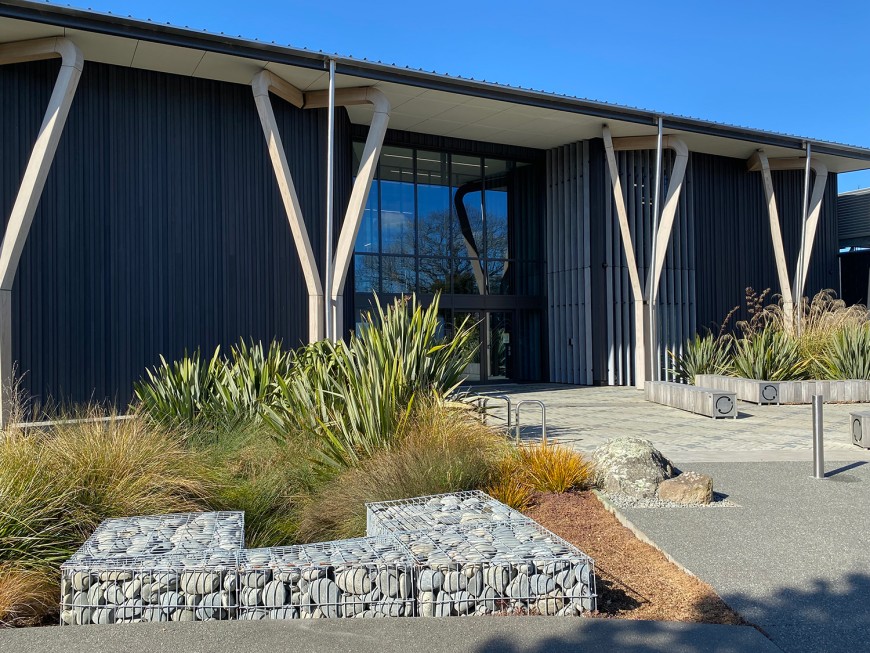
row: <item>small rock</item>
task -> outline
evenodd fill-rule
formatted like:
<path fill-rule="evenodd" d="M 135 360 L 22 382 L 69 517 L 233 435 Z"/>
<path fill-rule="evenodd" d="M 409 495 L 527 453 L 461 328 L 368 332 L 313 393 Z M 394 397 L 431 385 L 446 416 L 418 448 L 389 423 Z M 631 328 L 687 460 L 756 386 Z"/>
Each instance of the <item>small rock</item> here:
<path fill-rule="evenodd" d="M 106 625 L 114 623 L 115 619 L 115 612 L 114 608 L 98 608 L 95 609 L 91 618 L 91 623 L 99 625 Z"/>
<path fill-rule="evenodd" d="M 90 586 L 93 578 L 88 572 L 79 571 L 73 573 L 70 580 L 74 590 L 79 591 L 87 590 Z"/>
<path fill-rule="evenodd" d="M 420 572 L 419 581 L 420 590 L 424 592 L 433 592 L 440 589 L 444 580 L 444 576 L 442 572 L 435 570 L 425 569 Z"/>
<path fill-rule="evenodd" d="M 116 618 L 122 620 L 129 620 L 141 618 L 143 607 L 141 602 L 134 599 L 128 599 L 117 608 L 116 613 Z"/>
<path fill-rule="evenodd" d="M 466 589 L 468 584 L 468 578 L 463 574 L 456 571 L 449 571 L 444 576 L 443 587 L 444 592 L 453 593 Z"/>
<path fill-rule="evenodd" d="M 494 589 L 497 593 L 501 594 L 505 593 L 510 582 L 515 576 L 517 572 L 513 566 L 507 565 L 499 565 L 487 568 L 484 572 L 484 576 L 485 584 Z"/>
<path fill-rule="evenodd" d="M 262 620 L 267 618 L 267 614 L 265 610 L 261 609 L 250 609 L 244 610 L 240 613 L 240 620 Z"/>
<path fill-rule="evenodd" d="M 475 603 L 474 598 L 466 591 L 459 591 L 452 595 L 454 607 L 457 613 L 461 615 L 467 614 L 473 610 Z"/>
<path fill-rule="evenodd" d="M 276 608 L 283 606 L 287 597 L 287 593 L 286 586 L 280 580 L 273 580 L 266 584 L 262 591 L 262 602 L 265 607 Z"/>
<path fill-rule="evenodd" d="M 240 592 L 240 601 L 242 606 L 259 606 L 263 604 L 263 590 L 255 587 L 245 587 Z"/>
<path fill-rule="evenodd" d="M 188 594 L 203 595 L 210 594 L 219 589 L 221 580 L 221 573 L 197 571 L 195 572 L 184 572 L 181 576 L 180 585 L 183 591 Z"/>
<path fill-rule="evenodd" d="M 274 609 L 269 612 L 269 618 L 275 620 L 282 620 L 299 619 L 299 612 L 297 608 L 293 607 L 282 607 L 280 608 Z"/>
<path fill-rule="evenodd" d="M 435 593 L 431 591 L 422 591 L 419 596 L 419 600 L 421 616 L 426 617 L 435 617 Z"/>
<path fill-rule="evenodd" d="M 141 594 L 142 582 L 141 580 L 137 578 L 130 582 L 124 584 L 124 594 L 126 599 L 132 599 L 139 598 Z"/>
<path fill-rule="evenodd" d="M 261 569 L 263 570 L 251 571 L 243 574 L 241 578 L 241 584 L 246 587 L 263 588 L 272 578 L 272 569 Z"/>
<path fill-rule="evenodd" d="M 339 604 L 340 591 L 337 585 L 331 580 L 327 578 L 318 578 L 310 582 L 309 592 L 311 599 L 326 617 L 331 618 L 336 618 L 340 616 Z"/>
<path fill-rule="evenodd" d="M 362 595 L 366 594 L 371 591 L 372 585 L 368 570 L 360 567 L 346 570 L 336 575 L 335 581 L 339 588 L 345 592 L 353 594 Z"/>
<path fill-rule="evenodd" d="M 553 578 L 544 574 L 535 574 L 529 580 L 532 595 L 546 595 L 555 590 L 555 582 Z"/>
<path fill-rule="evenodd" d="M 695 504 L 702 505 L 711 503 L 713 499 L 713 479 L 709 476 L 691 471 L 687 471 L 673 478 L 662 481 L 658 487 L 658 497 L 663 500 L 684 504 Z"/>

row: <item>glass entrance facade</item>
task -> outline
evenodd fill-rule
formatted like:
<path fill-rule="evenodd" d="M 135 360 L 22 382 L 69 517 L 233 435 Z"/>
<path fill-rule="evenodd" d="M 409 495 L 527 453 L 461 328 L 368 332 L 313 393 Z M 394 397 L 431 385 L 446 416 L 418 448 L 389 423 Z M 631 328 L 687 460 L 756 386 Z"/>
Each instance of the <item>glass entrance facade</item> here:
<path fill-rule="evenodd" d="M 355 247 L 354 280 L 356 314 L 370 307 L 373 291 L 385 299 L 415 291 L 424 303 L 440 291 L 442 312 L 447 330 L 469 315 L 477 324 L 481 350 L 478 362 L 468 370 L 470 380 L 491 381 L 510 379 L 533 381 L 542 379 L 544 367 L 542 335 L 545 317 L 544 221 L 542 213 L 543 172 L 537 163 L 405 147 L 384 146 Z M 362 151 L 362 143 L 355 143 L 356 162 Z"/>

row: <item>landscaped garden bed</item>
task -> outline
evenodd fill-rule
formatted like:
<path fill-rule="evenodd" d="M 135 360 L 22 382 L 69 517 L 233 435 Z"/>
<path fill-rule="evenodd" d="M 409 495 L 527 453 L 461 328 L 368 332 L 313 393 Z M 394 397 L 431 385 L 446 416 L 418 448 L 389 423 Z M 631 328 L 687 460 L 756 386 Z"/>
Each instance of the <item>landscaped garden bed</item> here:
<path fill-rule="evenodd" d="M 402 531 L 413 551 L 405 561 L 368 560 L 362 544 L 350 552 L 363 564 L 396 564 L 394 570 L 378 569 L 378 589 L 385 582 L 389 601 L 369 597 L 367 612 L 445 613 L 484 613 L 586 613 L 595 608 L 592 566 L 574 537 L 554 538 L 522 517 L 524 510 L 546 506 L 539 492 L 572 493 L 592 486 L 590 463 L 573 450 L 555 445 L 515 445 L 507 434 L 481 423 L 475 413 L 449 400 L 474 352 L 470 325 L 461 326 L 450 340 L 440 337 L 437 302 L 427 309 L 402 300 L 379 312 L 348 342 L 319 342 L 290 352 L 273 345 L 238 343 L 227 356 L 194 353 L 151 369 L 137 386 L 137 400 L 124 420 L 95 407 L 64 414 L 50 426 L 8 429 L 0 437 L 0 626 L 59 623 L 58 604 L 63 603 L 64 622 L 258 618 L 278 614 L 303 618 L 302 583 L 288 567 L 293 558 L 346 555 L 319 542 L 358 538 L 395 520 L 398 499 L 483 489 L 508 507 L 463 494 L 459 501 L 475 500 L 458 511 L 443 503 L 428 515 L 437 537 L 412 528 Z M 131 516 L 205 511 L 244 512 L 244 545 L 258 552 L 234 562 L 233 528 L 225 534 L 206 518 L 184 523 L 122 520 Z M 330 580 L 342 593 L 337 602 L 356 612 L 364 582 L 349 560 Z M 403 597 L 401 575 L 409 570 L 419 592 Z M 329 613 L 331 585 L 323 581 L 314 587 Z M 589 532 L 596 532 L 602 515 L 587 515 Z M 62 593 L 60 565 L 92 538 L 64 570 Z M 272 578 L 256 567 L 268 554 Z M 220 539 L 216 552 L 196 547 Z M 366 522 L 373 509 L 382 517 L 379 524 Z M 96 529 L 108 517 L 117 529 Z M 521 557 L 534 551 L 534 569 Z M 418 510 L 410 521 L 425 523 Z"/>
<path fill-rule="evenodd" d="M 870 401 L 870 314 L 864 305 L 847 306 L 829 291 L 821 291 L 810 301 L 806 299 L 794 307 L 775 302 L 766 304 L 767 290 L 759 296 L 749 287 L 746 300 L 749 319 L 737 322 L 737 332 L 727 332 L 728 317 L 718 334 L 698 335 L 684 344 L 681 352 L 670 352 L 673 366 L 669 373 L 675 378 L 701 387 L 737 393 L 737 399 L 762 404 L 810 404 L 813 395 L 821 394 L 826 401 L 848 403 Z"/>

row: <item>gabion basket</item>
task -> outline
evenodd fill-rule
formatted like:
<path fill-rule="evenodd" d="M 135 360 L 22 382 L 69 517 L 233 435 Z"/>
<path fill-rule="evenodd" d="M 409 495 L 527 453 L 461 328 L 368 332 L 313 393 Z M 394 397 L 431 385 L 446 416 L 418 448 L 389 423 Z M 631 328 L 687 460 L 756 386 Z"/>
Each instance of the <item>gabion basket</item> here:
<path fill-rule="evenodd" d="M 488 523 L 529 522 L 529 518 L 481 491 L 466 491 L 367 504 L 367 536 L 388 535 L 402 532 L 435 530 L 447 527 L 469 527 Z"/>
<path fill-rule="evenodd" d="M 237 551 L 244 546 L 244 512 L 239 511 L 184 513 L 105 519 L 77 552 L 95 559 L 107 560 L 133 558 L 140 556 L 173 555 L 208 549 Z"/>
<path fill-rule="evenodd" d="M 161 621 L 206 621 L 236 619 L 238 606 L 238 552 L 219 549 L 208 549 L 172 555 L 165 554 L 128 557 L 96 558 L 85 552 L 79 552 L 61 566 L 61 625 L 113 624 Z"/>
<path fill-rule="evenodd" d="M 577 615 L 596 609 L 596 586 L 593 562 L 586 554 L 533 521 L 528 520 L 488 524 L 474 527 L 400 533 L 395 537 L 408 550 L 419 569 L 418 613 L 423 616 L 449 616 L 503 614 Z"/>
<path fill-rule="evenodd" d="M 368 537 L 322 543 L 275 548 L 243 550 L 240 561 L 240 619 L 352 618 L 414 616 L 416 607 L 417 573 L 408 555 L 392 538 Z"/>

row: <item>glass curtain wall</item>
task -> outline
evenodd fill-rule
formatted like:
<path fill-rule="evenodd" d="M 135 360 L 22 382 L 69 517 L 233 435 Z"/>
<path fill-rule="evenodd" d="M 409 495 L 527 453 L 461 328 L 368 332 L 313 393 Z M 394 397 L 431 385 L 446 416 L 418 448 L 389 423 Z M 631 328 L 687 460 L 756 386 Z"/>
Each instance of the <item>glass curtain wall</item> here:
<path fill-rule="evenodd" d="M 447 330 L 467 317 L 478 324 L 479 360 L 468 369 L 469 379 L 484 381 L 511 378 L 540 381 L 543 373 L 542 349 L 544 277 L 542 219 L 537 198 L 543 190 L 534 165 L 523 162 L 401 147 L 384 147 L 356 242 L 354 287 L 357 315 L 370 308 L 373 291 L 389 302 L 394 296 L 416 292 L 423 302 L 442 292 L 441 308 Z M 517 324 L 533 324 L 534 343 L 522 333 L 511 334 Z M 354 144 L 357 166 L 363 143 Z M 523 347 L 522 356 L 514 356 L 517 346 Z"/>

